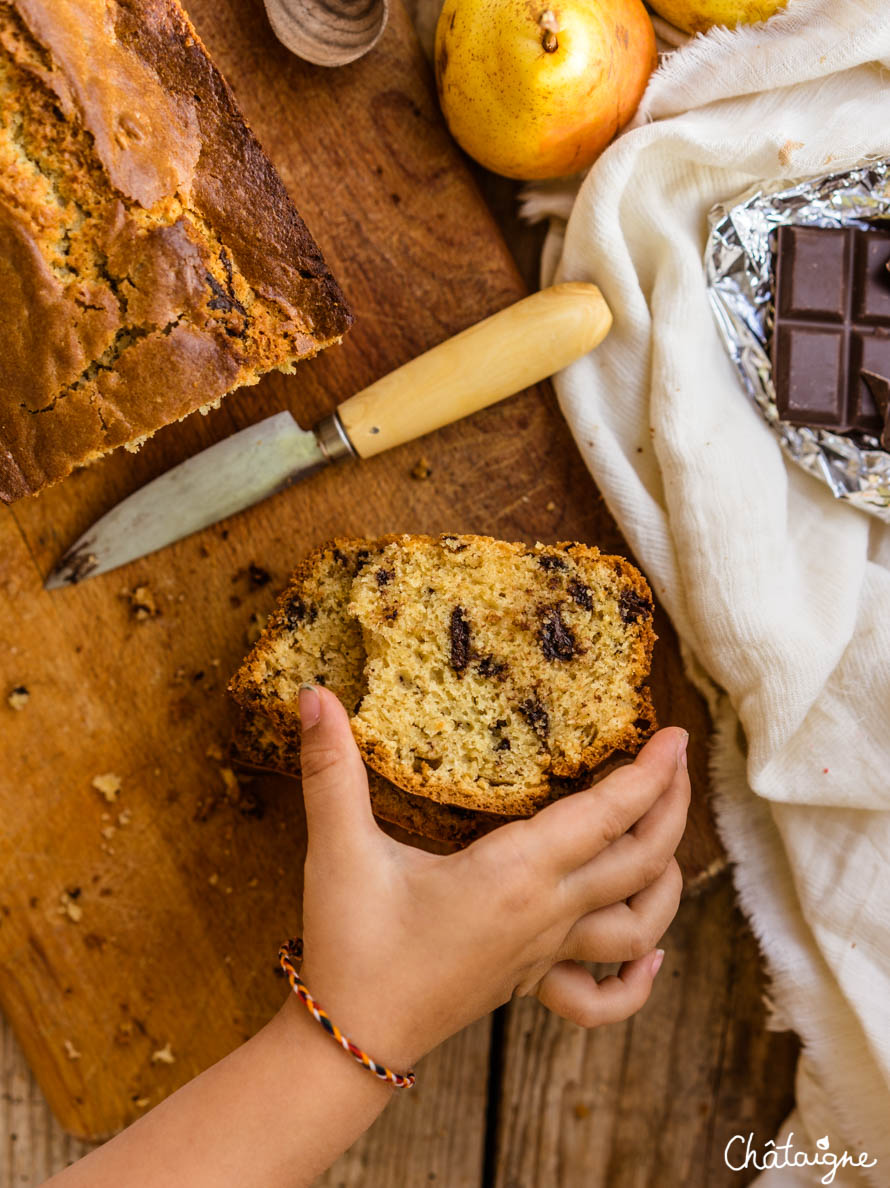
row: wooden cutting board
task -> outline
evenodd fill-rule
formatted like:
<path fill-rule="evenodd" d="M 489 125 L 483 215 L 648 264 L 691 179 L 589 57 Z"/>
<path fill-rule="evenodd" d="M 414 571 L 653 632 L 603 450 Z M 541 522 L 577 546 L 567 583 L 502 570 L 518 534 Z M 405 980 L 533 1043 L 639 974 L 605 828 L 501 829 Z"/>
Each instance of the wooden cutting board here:
<path fill-rule="evenodd" d="M 157 474 L 219 438 L 286 406 L 308 425 L 347 395 L 428 347 L 522 295 L 522 284 L 464 162 L 441 124 L 426 64 L 398 2 L 382 43 L 361 62 L 329 73 L 296 61 L 271 37 L 259 0 L 188 0 L 190 13 L 341 282 L 358 319 L 346 342 L 287 377 L 277 376 L 226 400 L 219 411 L 163 430 L 136 455 L 114 455 L 40 496 L 0 513 L 0 754 L 0 860 L 0 1000 L 60 1121 L 79 1136 L 102 1137 L 123 1125 L 252 1033 L 281 1002 L 284 987 L 274 975 L 277 945 L 297 930 L 305 826 L 294 783 L 269 776 L 233 784 L 222 760 L 232 719 L 224 685 L 244 653 L 250 624 L 269 610 L 295 559 L 332 534 L 371 535 L 392 531 L 473 531 L 529 541 L 573 538 L 627 551 L 571 440 L 546 385 L 392 454 L 330 470 L 224 524 L 83 586 L 47 594 L 41 582 L 65 547 L 104 511 Z M 720 855 L 706 807 L 706 712 L 683 675 L 671 627 L 660 614 L 654 685 L 660 720 L 689 726 L 696 801 L 681 858 L 688 876 L 697 877 Z M 464 1046 L 467 1084 L 485 1084 L 485 1043 Z M 91 781 L 109 773 L 120 781 L 120 794 L 109 804 Z M 22 684 L 31 696 L 17 713 L 5 704 L 8 691 Z M 432 470 L 428 480 L 411 476 L 422 455 Z"/>

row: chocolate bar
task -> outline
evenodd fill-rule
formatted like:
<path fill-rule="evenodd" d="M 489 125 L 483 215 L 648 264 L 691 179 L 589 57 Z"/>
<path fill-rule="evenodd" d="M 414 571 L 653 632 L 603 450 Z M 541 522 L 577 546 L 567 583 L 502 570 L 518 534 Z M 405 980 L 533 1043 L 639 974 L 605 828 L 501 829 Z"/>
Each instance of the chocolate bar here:
<path fill-rule="evenodd" d="M 780 418 L 794 425 L 820 427 L 842 433 L 856 431 L 880 437 L 885 423 L 863 371 L 879 377 L 890 377 L 890 230 L 782 225 L 779 229 L 776 253 L 775 314 L 772 351 L 774 388 Z"/>

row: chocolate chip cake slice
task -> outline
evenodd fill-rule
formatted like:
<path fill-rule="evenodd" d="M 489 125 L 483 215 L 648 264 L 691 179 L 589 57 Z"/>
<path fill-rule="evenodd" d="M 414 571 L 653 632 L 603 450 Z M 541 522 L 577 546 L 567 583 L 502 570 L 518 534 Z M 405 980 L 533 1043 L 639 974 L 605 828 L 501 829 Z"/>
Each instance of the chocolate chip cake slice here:
<path fill-rule="evenodd" d="M 361 625 L 365 650 L 365 691 L 352 719 L 353 731 L 368 764 L 403 789 L 443 802 L 495 813 L 529 814 L 553 796 L 553 777 L 573 779 L 618 751 L 634 752 L 654 728 L 655 719 L 647 682 L 654 640 L 651 593 L 642 575 L 626 561 L 581 544 L 530 547 L 476 536 L 403 536 L 386 545 L 364 565 L 353 582 L 350 610 Z"/>
<path fill-rule="evenodd" d="M 38 491 L 122 444 L 133 450 L 162 426 L 209 407 L 238 386 L 256 383 L 269 370 L 291 371 L 297 361 L 340 339 L 351 322 L 342 294 L 268 158 L 248 128 L 227 85 L 176 0 L 0 0 L 0 499 L 7 502 Z"/>

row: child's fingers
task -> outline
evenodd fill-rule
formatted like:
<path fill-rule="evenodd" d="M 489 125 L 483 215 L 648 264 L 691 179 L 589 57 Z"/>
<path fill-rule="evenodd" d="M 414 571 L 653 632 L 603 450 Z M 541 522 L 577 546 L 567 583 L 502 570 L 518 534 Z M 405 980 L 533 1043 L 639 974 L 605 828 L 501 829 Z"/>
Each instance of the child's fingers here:
<path fill-rule="evenodd" d="M 584 865 L 573 871 L 566 877 L 565 888 L 569 902 L 574 904 L 577 914 L 598 906 L 618 902 L 646 887 L 662 874 L 676 850 L 685 830 L 689 802 L 690 788 L 687 770 L 681 767 L 677 771 L 669 788 L 628 832 Z"/>
<path fill-rule="evenodd" d="M 561 958 L 594 962 L 617 962 L 638 958 L 652 951 L 676 915 L 682 889 L 682 876 L 678 865 L 673 858 L 660 877 L 625 903 L 615 903 L 588 913 L 575 922 L 567 935 L 559 954 Z"/>
<path fill-rule="evenodd" d="M 302 727 L 301 752 L 302 784 L 310 842 L 339 829 L 342 837 L 359 837 L 378 830 L 371 811 L 366 770 L 352 734 L 346 711 L 334 694 L 322 687 L 313 686 L 300 689 L 299 700 Z"/>
<path fill-rule="evenodd" d="M 599 982 L 582 966 L 570 961 L 559 962 L 546 974 L 539 987 L 538 998 L 551 1011 L 582 1027 L 591 1028 L 627 1019 L 644 1005 L 650 994 L 653 981 L 664 954 L 658 950 L 636 960 L 624 963 L 618 974 L 607 977 Z"/>
<path fill-rule="evenodd" d="M 539 864 L 556 875 L 564 875 L 584 864 L 620 837 L 646 813 L 677 777 L 688 734 L 679 728 L 669 728 L 657 732 L 646 744 L 633 762 L 618 769 L 589 789 L 571 795 L 542 810 L 531 821 L 521 823 L 526 827 L 524 841 Z"/>

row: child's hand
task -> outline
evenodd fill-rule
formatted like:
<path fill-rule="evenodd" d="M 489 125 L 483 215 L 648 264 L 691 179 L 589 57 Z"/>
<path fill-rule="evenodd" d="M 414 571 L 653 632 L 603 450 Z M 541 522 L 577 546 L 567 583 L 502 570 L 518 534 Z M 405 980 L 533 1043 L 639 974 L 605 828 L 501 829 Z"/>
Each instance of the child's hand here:
<path fill-rule="evenodd" d="M 686 732 L 673 727 L 656 733 L 633 761 L 594 786 L 545 808 L 533 818 L 504 825 L 457 854 L 437 856 L 397 843 L 378 828 L 371 813 L 365 771 L 342 705 L 322 688 L 301 691 L 303 784 L 308 826 L 308 852 L 305 866 L 302 975 L 311 992 L 343 1032 L 375 1058 L 402 1072 L 443 1040 L 514 995 L 536 995 L 549 1009 L 586 1028 L 627 1018 L 646 1002 L 662 956 L 654 947 L 677 911 L 682 881 L 674 853 L 684 830 L 690 791 L 685 759 Z M 624 962 L 618 975 L 597 983 L 579 962 Z"/>

